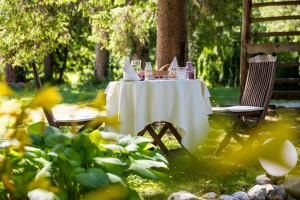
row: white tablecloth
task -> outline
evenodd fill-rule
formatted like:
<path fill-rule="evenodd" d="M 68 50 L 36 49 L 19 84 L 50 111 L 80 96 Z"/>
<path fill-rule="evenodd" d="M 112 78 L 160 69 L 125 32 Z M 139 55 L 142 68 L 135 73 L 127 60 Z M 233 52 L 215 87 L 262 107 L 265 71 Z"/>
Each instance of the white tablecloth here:
<path fill-rule="evenodd" d="M 208 115 L 212 113 L 211 106 L 209 99 L 210 95 L 208 90 L 204 82 L 199 80 L 152 80 L 150 81 L 140 81 L 126 82 L 120 81 L 110 82 L 106 89 L 107 99 L 107 112 L 108 116 L 118 115 L 121 124 L 120 133 L 135 135 L 139 132 L 144 129 L 145 126 L 153 122 L 164 121 L 170 122 L 177 127 L 181 128 L 184 131 L 179 131 L 182 137 L 182 145 L 191 152 L 195 151 L 198 146 L 203 140 L 207 134 L 209 126 L 208 121 Z"/>

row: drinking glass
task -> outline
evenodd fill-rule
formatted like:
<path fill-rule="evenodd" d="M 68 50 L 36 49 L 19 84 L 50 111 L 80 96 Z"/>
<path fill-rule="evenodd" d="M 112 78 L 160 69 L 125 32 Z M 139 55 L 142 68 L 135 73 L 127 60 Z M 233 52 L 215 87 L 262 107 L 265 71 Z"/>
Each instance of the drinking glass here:
<path fill-rule="evenodd" d="M 179 67 L 176 72 L 176 79 L 181 80 L 187 79 L 186 78 L 186 68 L 184 67 Z"/>
<path fill-rule="evenodd" d="M 132 66 L 136 72 L 137 73 L 139 73 L 141 70 L 142 72 L 142 70 L 141 66 L 142 62 L 141 60 L 132 60 L 131 63 Z"/>

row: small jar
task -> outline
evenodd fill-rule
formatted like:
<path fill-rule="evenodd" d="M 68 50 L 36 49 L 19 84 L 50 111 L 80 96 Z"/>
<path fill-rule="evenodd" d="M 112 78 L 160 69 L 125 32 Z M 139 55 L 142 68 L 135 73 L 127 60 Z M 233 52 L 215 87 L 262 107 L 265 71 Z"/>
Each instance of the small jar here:
<path fill-rule="evenodd" d="M 193 67 L 192 62 L 186 62 L 186 79 L 193 80 L 195 79 L 195 68 Z"/>
<path fill-rule="evenodd" d="M 144 70 L 145 80 L 151 80 L 153 76 L 153 72 L 151 64 L 151 62 L 146 62 L 146 65 Z"/>

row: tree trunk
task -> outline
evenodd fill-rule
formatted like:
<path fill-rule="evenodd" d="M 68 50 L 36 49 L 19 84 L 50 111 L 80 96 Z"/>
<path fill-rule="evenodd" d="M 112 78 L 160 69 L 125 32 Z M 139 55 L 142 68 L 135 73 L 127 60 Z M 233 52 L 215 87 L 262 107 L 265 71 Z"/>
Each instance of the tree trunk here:
<path fill-rule="evenodd" d="M 68 49 L 67 47 L 63 47 L 63 54 L 62 56 L 63 64 L 59 71 L 59 75 L 58 82 L 60 85 L 63 81 L 63 76 L 64 72 L 66 69 L 67 65 L 68 53 Z"/>
<path fill-rule="evenodd" d="M 16 80 L 14 70 L 11 64 L 6 64 L 5 69 L 5 77 L 6 81 L 8 84 L 11 83 L 15 83 L 15 78 Z"/>
<path fill-rule="evenodd" d="M 49 53 L 45 58 L 44 61 L 44 78 L 46 82 L 52 81 L 53 79 L 53 53 Z"/>
<path fill-rule="evenodd" d="M 102 81 L 105 77 L 106 69 L 108 65 L 108 52 L 104 47 L 103 49 L 101 44 L 97 44 L 96 47 L 96 54 L 94 70 L 94 75 L 95 79 L 97 82 Z"/>
<path fill-rule="evenodd" d="M 158 0 L 158 14 L 157 37 L 157 67 L 159 68 L 166 64 L 169 64 L 176 55 L 179 66 L 183 66 L 184 64 L 186 53 L 186 42 L 187 38 L 186 27 L 186 17 L 185 13 L 186 9 L 186 0 Z"/>

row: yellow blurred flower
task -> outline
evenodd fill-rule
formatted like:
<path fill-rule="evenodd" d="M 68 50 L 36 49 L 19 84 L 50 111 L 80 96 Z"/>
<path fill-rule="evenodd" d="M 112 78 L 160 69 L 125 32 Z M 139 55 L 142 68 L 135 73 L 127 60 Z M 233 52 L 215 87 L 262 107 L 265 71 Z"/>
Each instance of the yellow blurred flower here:
<path fill-rule="evenodd" d="M 88 193 L 82 198 L 85 200 L 100 200 L 98 199 L 104 200 L 108 200 L 123 199 L 128 195 L 127 189 L 120 185 L 113 185 L 102 189 L 102 188 Z"/>
<path fill-rule="evenodd" d="M 44 189 L 44 190 L 56 193 L 60 191 L 59 190 L 57 187 L 52 186 L 50 180 L 46 177 L 42 176 L 38 176 L 38 177 L 34 179 L 34 180 L 29 183 L 28 187 L 28 191 L 30 191 L 36 189 Z"/>
<path fill-rule="evenodd" d="M 0 82 L 0 96 L 13 96 L 14 94 L 14 93 L 11 89 L 6 83 L 2 82 Z"/>
<path fill-rule="evenodd" d="M 58 90 L 58 88 L 54 87 L 47 87 L 38 92 L 37 93 L 34 97 L 29 106 L 31 108 L 43 107 L 44 108 L 48 110 L 49 110 L 54 106 L 62 101 L 62 98 Z"/>
<path fill-rule="evenodd" d="M 106 101 L 106 97 L 104 92 L 103 91 L 99 91 L 96 97 L 90 104 L 90 106 L 96 108 L 96 109 L 101 111 L 105 111 Z"/>
<path fill-rule="evenodd" d="M 105 116 L 99 116 L 97 117 L 88 124 L 89 127 L 97 127 L 104 123 L 109 126 L 116 130 L 118 130 L 120 127 L 120 122 L 118 118 L 118 115 L 116 115 L 111 117 Z"/>
<path fill-rule="evenodd" d="M 4 187 L 5 187 L 12 192 L 14 192 L 16 189 L 14 184 L 12 183 L 7 175 L 2 175 L 2 180 Z"/>

